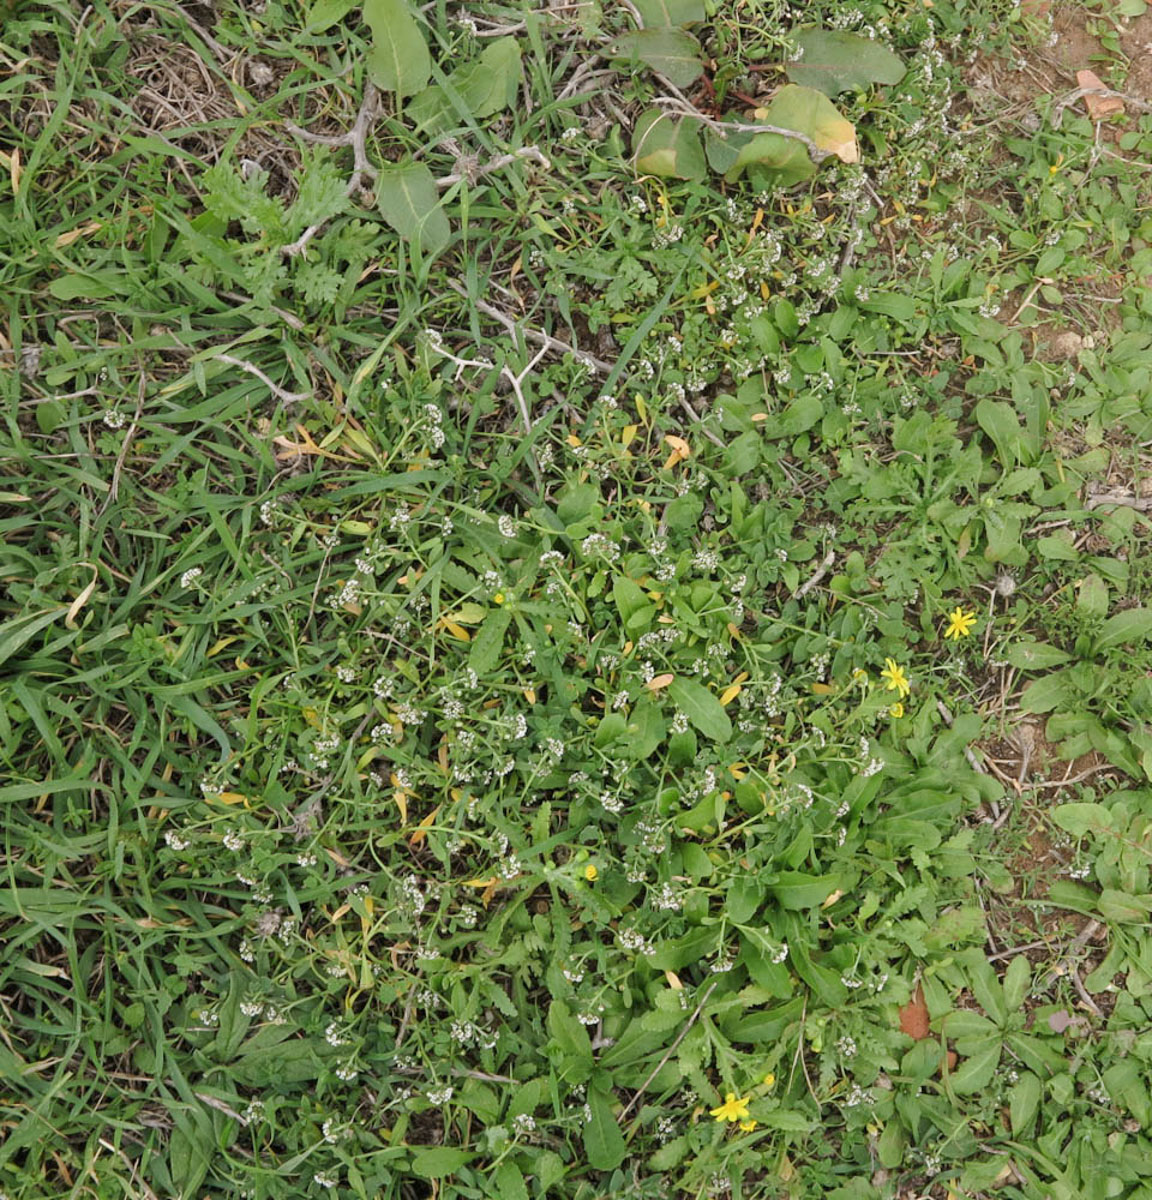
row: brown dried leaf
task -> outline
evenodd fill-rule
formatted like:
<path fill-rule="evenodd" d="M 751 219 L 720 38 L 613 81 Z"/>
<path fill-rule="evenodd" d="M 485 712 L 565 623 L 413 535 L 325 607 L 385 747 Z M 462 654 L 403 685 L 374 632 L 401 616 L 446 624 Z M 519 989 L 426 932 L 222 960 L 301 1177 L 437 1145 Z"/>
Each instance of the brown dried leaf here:
<path fill-rule="evenodd" d="M 930 1033 L 930 1019 L 924 996 L 922 987 L 918 984 L 916 990 L 908 1003 L 899 1010 L 899 1019 L 902 1032 L 917 1041 L 928 1037 Z"/>
<path fill-rule="evenodd" d="M 1126 110 L 1123 102 L 1118 96 L 1101 96 L 1089 94 L 1083 97 L 1090 119 L 1097 121 L 1114 114 L 1123 114 Z M 1106 91 L 1110 90 L 1095 73 L 1089 70 L 1077 71 L 1076 77 L 1079 88 Z"/>

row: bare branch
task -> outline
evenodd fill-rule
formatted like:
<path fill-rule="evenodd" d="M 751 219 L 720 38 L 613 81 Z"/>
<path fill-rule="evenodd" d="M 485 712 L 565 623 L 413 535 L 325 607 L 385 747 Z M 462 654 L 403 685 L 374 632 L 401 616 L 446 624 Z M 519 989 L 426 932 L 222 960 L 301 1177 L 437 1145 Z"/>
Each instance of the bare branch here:
<path fill-rule="evenodd" d="M 536 146 L 530 146 L 498 157 L 481 166 L 476 166 L 471 169 L 458 169 L 450 175 L 438 178 L 435 182 L 438 188 L 443 189 L 464 180 L 473 183 L 483 176 L 500 169 L 520 159 L 531 159 L 547 170 L 551 169 L 551 162 Z"/>
<path fill-rule="evenodd" d="M 247 361 L 236 358 L 231 355 L 222 353 L 215 356 L 216 360 L 235 366 L 259 379 L 283 404 L 290 404 L 307 399 L 310 394 L 288 392 L 275 383 L 261 370 Z"/>

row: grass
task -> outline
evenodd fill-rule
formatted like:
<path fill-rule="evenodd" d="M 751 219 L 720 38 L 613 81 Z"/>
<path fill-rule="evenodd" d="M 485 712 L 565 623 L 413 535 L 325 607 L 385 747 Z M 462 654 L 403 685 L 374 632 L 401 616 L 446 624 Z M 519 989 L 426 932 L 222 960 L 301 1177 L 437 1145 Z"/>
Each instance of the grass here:
<path fill-rule="evenodd" d="M 1152 942 L 1148 481 L 1152 97 L 1127 92 L 1124 114 L 1090 120 L 1073 73 L 1088 66 L 1120 91 L 1146 35 L 1145 5 L 791 4 L 760 0 L 604 5 L 301 3 L 2 4 L 0 438 L 0 1194 L 77 1197 L 676 1197 L 1082 1200 L 1150 1197 Z M 900 58 L 900 81 L 843 88 L 828 101 L 854 127 L 861 162 L 809 161 L 806 143 L 769 134 L 738 168 L 700 121 L 760 120 L 811 27 L 856 31 Z M 636 171 L 632 136 L 651 109 L 694 116 L 655 124 L 669 174 Z M 667 79 L 696 54 L 708 69 L 685 84 Z"/>

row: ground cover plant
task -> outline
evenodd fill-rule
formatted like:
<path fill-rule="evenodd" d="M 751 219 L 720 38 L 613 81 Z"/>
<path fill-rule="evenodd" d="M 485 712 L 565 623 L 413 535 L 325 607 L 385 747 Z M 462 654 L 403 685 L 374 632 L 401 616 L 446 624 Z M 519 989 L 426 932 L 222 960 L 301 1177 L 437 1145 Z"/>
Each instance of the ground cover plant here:
<path fill-rule="evenodd" d="M 1152 15 L 1141 0 L 1104 4 L 722 0 L 418 5 L 401 0 L 183 3 L 2 3 L 0 437 L 0 1193 L 5 1197 L 414 1197 L 1079 1198 L 1152 1197 L 1152 723 L 1148 446 L 1152 444 Z"/>

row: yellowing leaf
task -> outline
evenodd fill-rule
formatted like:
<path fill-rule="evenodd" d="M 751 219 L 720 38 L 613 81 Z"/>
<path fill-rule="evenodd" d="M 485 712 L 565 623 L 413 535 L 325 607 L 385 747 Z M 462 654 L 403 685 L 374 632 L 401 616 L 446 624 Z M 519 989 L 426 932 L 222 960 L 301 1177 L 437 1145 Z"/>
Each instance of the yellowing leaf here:
<path fill-rule="evenodd" d="M 742 689 L 741 685 L 737 683 L 730 686 L 723 692 L 720 698 L 721 705 L 725 706 L 738 696 Z"/>
<path fill-rule="evenodd" d="M 436 806 L 420 823 L 417 829 L 411 836 L 408 843 L 410 848 L 414 848 L 420 844 L 426 837 L 428 828 L 433 824 L 440 810 L 440 806 Z"/>
<path fill-rule="evenodd" d="M 656 676 L 649 680 L 645 686 L 652 691 L 656 691 L 665 687 L 672 683 L 674 675 L 670 673 L 665 673 Z"/>
<path fill-rule="evenodd" d="M 813 683 L 810 688 L 814 694 L 824 695 L 833 693 L 835 690 L 834 686 L 824 683 Z"/>
<path fill-rule="evenodd" d="M 471 641 L 471 634 L 461 626 L 455 622 L 446 618 L 441 618 L 441 624 L 455 639 L 466 642 Z"/>
<path fill-rule="evenodd" d="M 102 223 L 98 221 L 91 221 L 58 235 L 54 242 L 54 248 L 64 248 L 79 238 L 95 232 L 102 228 Z"/>

